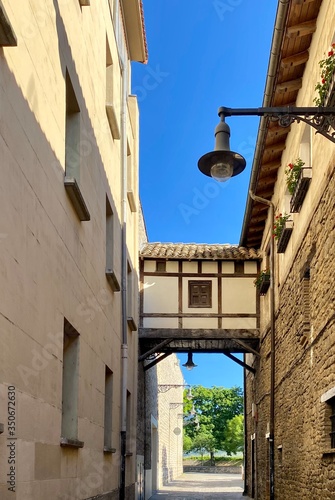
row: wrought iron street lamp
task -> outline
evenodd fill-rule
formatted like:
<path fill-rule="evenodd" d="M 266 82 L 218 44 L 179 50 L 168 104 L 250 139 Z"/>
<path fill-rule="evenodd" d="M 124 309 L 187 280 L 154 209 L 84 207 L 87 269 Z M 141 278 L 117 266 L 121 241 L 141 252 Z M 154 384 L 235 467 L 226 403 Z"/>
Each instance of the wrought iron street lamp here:
<path fill-rule="evenodd" d="M 193 361 L 193 354 L 192 352 L 188 352 L 188 358 L 186 363 L 181 366 L 184 366 L 187 370 L 191 370 L 197 366 Z"/>
<path fill-rule="evenodd" d="M 229 143 L 230 133 L 230 128 L 225 122 L 225 118 L 231 116 L 262 116 L 271 118 L 274 121 L 278 121 L 279 126 L 288 127 L 294 122 L 298 123 L 302 121 L 315 128 L 318 133 L 335 143 L 335 107 L 296 107 L 289 106 L 285 107 L 243 108 L 235 108 L 219 107 L 218 114 L 221 120 L 215 129 L 215 150 L 202 156 L 198 162 L 198 167 L 200 171 L 206 175 L 214 178 L 220 182 L 224 182 L 230 178 L 237 175 L 243 171 L 246 165 L 245 159 L 238 153 L 231 151 Z"/>

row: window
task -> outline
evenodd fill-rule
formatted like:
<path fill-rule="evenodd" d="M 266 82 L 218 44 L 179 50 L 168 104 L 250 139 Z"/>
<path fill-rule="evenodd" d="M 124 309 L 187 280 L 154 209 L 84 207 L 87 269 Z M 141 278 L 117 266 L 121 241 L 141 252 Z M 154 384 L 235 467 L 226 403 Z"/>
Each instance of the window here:
<path fill-rule="evenodd" d="M 212 307 L 212 281 L 189 281 L 189 308 L 208 308 Z"/>
<path fill-rule="evenodd" d="M 82 195 L 80 188 L 80 109 L 68 71 L 66 71 L 66 117 L 65 140 L 65 174 L 64 185 L 76 212 L 81 221 L 90 221 L 90 215 Z"/>
<path fill-rule="evenodd" d="M 137 330 L 137 326 L 135 322 L 133 314 L 134 314 L 133 307 L 134 309 L 134 293 L 133 274 L 134 274 L 131 266 L 128 261 L 127 268 L 127 321 L 128 325 L 131 331 L 135 331 Z"/>
<path fill-rule="evenodd" d="M 61 446 L 83 447 L 84 443 L 78 440 L 78 392 L 79 370 L 79 334 L 68 321 L 64 319 L 63 355 L 62 388 L 62 411 L 61 434 Z"/>
<path fill-rule="evenodd" d="M 131 429 L 131 409 L 132 411 L 131 404 L 131 394 L 127 389 L 126 408 L 126 455 L 130 456 L 134 453 L 132 453 L 132 445 L 131 447 L 132 442 Z"/>
<path fill-rule="evenodd" d="M 134 177 L 134 171 L 133 156 L 131 152 L 131 149 L 129 145 L 129 142 L 127 140 L 127 196 L 131 212 L 136 212 L 137 210 L 136 201 L 134 193 L 135 182 Z"/>
<path fill-rule="evenodd" d="M 330 437 L 331 447 L 332 449 L 335 448 L 335 396 L 328 401 L 328 402 L 331 412 L 330 418 L 331 424 Z"/>
<path fill-rule="evenodd" d="M 17 41 L 16 36 L 10 22 L 5 10 L 1 3 L 0 5 L 0 46 L 17 46 Z"/>
<path fill-rule="evenodd" d="M 302 327 L 298 333 L 299 342 L 304 347 L 308 342 L 309 337 L 310 333 L 310 269 L 309 267 L 305 269 L 302 280 L 301 293 L 302 291 L 302 314 L 303 322 Z"/>
<path fill-rule="evenodd" d="M 105 370 L 105 387 L 104 410 L 104 452 L 113 452 L 116 450 L 112 448 L 112 418 L 113 396 L 113 373 L 106 365 Z"/>
<path fill-rule="evenodd" d="M 312 178 L 311 157 L 311 146 L 312 128 L 308 125 L 306 125 L 303 132 L 301 141 L 300 146 L 299 156 L 304 164 L 300 170 L 299 177 L 297 181 L 291 196 L 290 201 L 290 209 L 291 213 L 296 213 L 300 212 L 310 184 Z"/>
<path fill-rule="evenodd" d="M 166 261 L 157 261 L 156 264 L 156 272 L 166 272 Z"/>
<path fill-rule="evenodd" d="M 330 444 L 331 452 L 334 453 L 335 451 L 335 387 L 332 387 L 326 392 L 321 396 L 321 403 L 326 403 L 324 407 L 324 418 L 325 436 L 326 440 L 325 443 L 327 454 Z"/>
<path fill-rule="evenodd" d="M 114 87 L 115 83 L 115 78 L 113 61 L 110 48 L 107 37 L 106 38 L 106 112 L 111 132 L 114 139 L 121 139 L 120 130 L 118 117 L 117 112 L 117 107 L 115 107 L 119 105 L 119 102 L 115 102 L 115 94 Z"/>
<path fill-rule="evenodd" d="M 244 274 L 244 262 L 242 261 L 235 261 L 235 273 L 238 274 Z"/>
<path fill-rule="evenodd" d="M 80 109 L 70 77 L 68 72 L 66 72 L 66 140 L 65 147 L 66 145 L 65 158 L 65 173 L 66 177 L 75 178 L 78 184 L 80 180 L 80 156 L 79 152 L 80 136 Z"/>
<path fill-rule="evenodd" d="M 114 217 L 112 208 L 109 200 L 106 194 L 106 251 L 105 249 L 106 256 L 106 276 L 109 283 L 113 291 L 120 291 L 120 285 L 115 273 L 114 266 L 114 244 L 115 246 L 114 237 Z"/>

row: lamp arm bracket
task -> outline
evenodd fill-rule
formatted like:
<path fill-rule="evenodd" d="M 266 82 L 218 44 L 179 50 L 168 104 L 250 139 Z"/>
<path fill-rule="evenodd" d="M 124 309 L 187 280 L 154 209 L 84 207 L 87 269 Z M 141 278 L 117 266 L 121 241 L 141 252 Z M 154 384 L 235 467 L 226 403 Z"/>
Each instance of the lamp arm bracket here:
<path fill-rule="evenodd" d="M 235 108 L 219 107 L 218 114 L 223 121 L 226 116 L 262 116 L 270 118 L 273 121 L 278 121 L 278 125 L 282 127 L 288 127 L 294 122 L 298 123 L 302 121 L 314 128 L 316 131 L 328 139 L 335 143 L 335 107 L 299 107 L 287 106 L 285 107 L 244 108 Z"/>

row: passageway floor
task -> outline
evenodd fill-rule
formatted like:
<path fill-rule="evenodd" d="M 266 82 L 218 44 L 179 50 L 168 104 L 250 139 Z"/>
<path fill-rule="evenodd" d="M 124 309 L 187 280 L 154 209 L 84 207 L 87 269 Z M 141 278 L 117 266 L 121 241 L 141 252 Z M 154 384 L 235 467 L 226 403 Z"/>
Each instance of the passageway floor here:
<path fill-rule="evenodd" d="M 243 496 L 243 482 L 240 474 L 227 474 L 191 473 L 184 473 L 179 477 L 160 489 L 157 493 L 150 497 L 150 500 L 167 500 L 170 498 L 176 500 L 200 500 L 204 499 L 209 500 L 216 500 L 220 499 L 229 500 L 250 500 L 249 497 Z"/>

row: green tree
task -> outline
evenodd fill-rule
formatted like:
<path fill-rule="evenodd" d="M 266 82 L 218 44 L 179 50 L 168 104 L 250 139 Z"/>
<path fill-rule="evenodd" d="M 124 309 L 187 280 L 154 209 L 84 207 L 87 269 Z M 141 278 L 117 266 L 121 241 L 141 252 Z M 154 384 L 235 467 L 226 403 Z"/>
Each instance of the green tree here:
<path fill-rule="evenodd" d="M 225 444 L 225 448 L 224 448 L 228 455 L 234 454 L 240 451 L 243 451 L 244 447 L 244 419 L 243 415 L 237 415 L 227 422 Z"/>
<path fill-rule="evenodd" d="M 185 434 L 189 436 L 193 441 L 197 435 L 202 433 L 209 434 L 213 437 L 215 445 L 212 449 L 221 450 L 226 450 L 225 444 L 228 434 L 228 428 L 226 424 L 236 416 L 243 414 L 243 392 L 241 388 L 235 387 L 228 389 L 221 387 L 206 388 L 202 386 L 194 386 L 192 389 L 192 400 L 187 400 L 187 390 L 184 394 L 184 417 L 186 425 L 185 428 Z"/>
<path fill-rule="evenodd" d="M 188 435 L 184 433 L 183 438 L 183 452 L 185 453 L 189 453 L 193 448 L 193 444 L 192 440 Z"/>
<path fill-rule="evenodd" d="M 215 450 L 215 440 L 212 434 L 208 432 L 201 432 L 194 438 L 192 446 L 192 450 L 200 452 L 202 460 L 203 460 L 203 456 L 206 451 L 212 454 Z"/>

